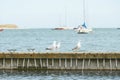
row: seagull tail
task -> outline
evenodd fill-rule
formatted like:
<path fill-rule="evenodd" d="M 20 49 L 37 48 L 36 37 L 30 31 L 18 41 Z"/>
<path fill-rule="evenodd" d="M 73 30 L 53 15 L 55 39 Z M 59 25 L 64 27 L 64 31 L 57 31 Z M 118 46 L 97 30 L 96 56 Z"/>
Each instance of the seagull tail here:
<path fill-rule="evenodd" d="M 47 50 L 52 50 L 49 48 L 44 48 Z"/>

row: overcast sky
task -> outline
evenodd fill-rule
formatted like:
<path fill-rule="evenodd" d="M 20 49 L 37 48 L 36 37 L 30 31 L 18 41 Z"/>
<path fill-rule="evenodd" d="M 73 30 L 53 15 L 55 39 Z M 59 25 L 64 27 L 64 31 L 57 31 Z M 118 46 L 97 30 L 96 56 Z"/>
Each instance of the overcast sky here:
<path fill-rule="evenodd" d="M 19 28 L 52 28 L 66 25 L 72 27 L 76 27 L 84 22 L 83 17 L 83 0 L 0 0 L 0 24 L 15 24 L 19 26 Z M 88 26 L 88 27 L 97 28 L 102 28 L 106 27 L 109 28 L 113 28 L 120 27 L 120 0 L 87 0 L 85 1 L 86 5 L 86 22 Z M 65 15 L 66 13 L 66 17 Z"/>

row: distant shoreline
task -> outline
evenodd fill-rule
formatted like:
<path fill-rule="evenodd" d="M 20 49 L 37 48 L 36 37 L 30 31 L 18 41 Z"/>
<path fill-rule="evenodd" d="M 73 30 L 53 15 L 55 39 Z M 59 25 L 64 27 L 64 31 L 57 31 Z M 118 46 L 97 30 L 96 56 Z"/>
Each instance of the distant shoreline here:
<path fill-rule="evenodd" d="M 3 24 L 5 25 L 0 25 L 0 28 L 3 29 L 16 29 L 17 27 L 17 25 L 13 24 Z"/>

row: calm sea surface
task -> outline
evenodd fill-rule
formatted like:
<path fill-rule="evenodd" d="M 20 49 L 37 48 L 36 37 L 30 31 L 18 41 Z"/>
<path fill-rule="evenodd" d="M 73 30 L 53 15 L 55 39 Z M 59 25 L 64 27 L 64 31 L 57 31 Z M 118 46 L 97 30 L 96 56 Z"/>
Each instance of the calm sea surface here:
<path fill-rule="evenodd" d="M 105 52 L 119 52 L 120 50 L 120 31 L 119 29 L 115 29 L 111 28 L 109 29 L 93 29 L 95 30 L 91 33 L 87 34 L 77 34 L 77 32 L 72 30 L 67 30 L 61 31 L 57 30 L 45 29 L 23 29 L 9 30 L 5 30 L 1 32 L 0 33 L 0 51 L 4 52 L 8 50 L 6 49 L 16 49 L 18 51 L 23 52 L 27 51 L 27 49 L 35 48 L 35 51 L 38 52 L 48 52 L 44 49 L 49 46 L 55 41 L 61 42 L 61 46 L 59 50 L 56 51 L 61 52 L 72 52 L 72 48 L 76 45 L 79 40 L 81 40 L 81 46 L 82 46 L 79 52 L 98 52 L 96 51 Z"/>
<path fill-rule="evenodd" d="M 0 33 L 0 52 L 6 52 L 8 48 L 9 49 L 16 49 L 18 53 L 19 52 L 24 52 L 29 51 L 26 49 L 29 49 L 34 48 L 36 52 L 52 52 L 54 51 L 46 51 L 45 48 L 52 44 L 54 40 L 55 41 L 61 42 L 61 46 L 59 50 L 55 51 L 54 52 L 73 52 L 72 49 L 80 39 L 81 41 L 81 46 L 82 46 L 79 52 L 116 52 L 120 52 L 120 31 L 119 29 L 115 29 L 111 28 L 109 29 L 93 29 L 95 30 L 91 33 L 87 34 L 77 34 L 77 32 L 72 30 L 68 30 L 62 31 L 47 29 L 23 29 L 9 30 L 5 30 L 1 32 Z M 53 72 L 55 73 L 47 72 L 38 72 L 40 71 L 32 72 L 22 72 L 15 71 L 17 72 L 9 71 L 11 72 L 4 71 L 0 71 L 0 80 L 120 80 L 120 72 L 83 72 L 85 73 L 77 72 Z"/>

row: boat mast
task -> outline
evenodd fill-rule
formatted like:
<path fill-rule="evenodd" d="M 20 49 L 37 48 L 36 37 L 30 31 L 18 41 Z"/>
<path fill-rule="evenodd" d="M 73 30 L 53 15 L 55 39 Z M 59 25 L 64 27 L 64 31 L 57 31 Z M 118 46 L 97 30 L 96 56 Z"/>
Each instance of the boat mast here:
<path fill-rule="evenodd" d="M 67 10 L 65 5 L 65 26 L 67 26 Z"/>
<path fill-rule="evenodd" d="M 65 28 L 67 25 L 67 4 L 66 0 L 65 1 Z"/>
<path fill-rule="evenodd" d="M 85 0 L 83 0 L 83 18 L 85 24 L 86 15 L 85 17 Z"/>
<path fill-rule="evenodd" d="M 61 15 L 59 13 L 59 27 L 61 27 Z"/>

